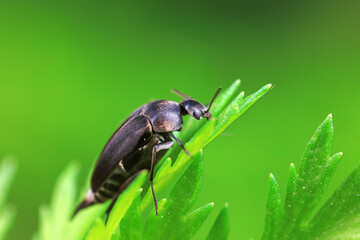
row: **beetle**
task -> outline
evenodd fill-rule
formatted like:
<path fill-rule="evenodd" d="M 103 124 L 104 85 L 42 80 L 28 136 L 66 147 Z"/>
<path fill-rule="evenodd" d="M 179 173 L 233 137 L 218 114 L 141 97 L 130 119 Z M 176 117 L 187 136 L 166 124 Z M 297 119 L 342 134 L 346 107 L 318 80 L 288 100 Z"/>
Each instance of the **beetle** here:
<path fill-rule="evenodd" d="M 172 133 L 175 131 L 180 131 L 183 123 L 182 117 L 188 114 L 198 120 L 203 118 L 210 119 L 211 115 L 210 110 L 213 102 L 221 90 L 220 86 L 210 102 L 208 107 L 175 89 L 171 89 L 174 93 L 184 98 L 180 103 L 168 100 L 156 100 L 143 105 L 134 111 L 120 126 L 110 138 L 103 149 L 98 159 L 91 178 L 91 188 L 76 209 L 74 215 L 82 209 L 97 203 L 101 203 L 111 199 L 113 199 L 107 211 L 108 216 L 119 195 L 131 182 L 141 170 L 146 169 L 150 171 L 150 184 L 155 206 L 156 215 L 158 215 L 158 205 L 153 185 L 154 167 L 156 163 L 173 145 L 175 140 L 188 155 L 191 156 L 179 139 Z"/>

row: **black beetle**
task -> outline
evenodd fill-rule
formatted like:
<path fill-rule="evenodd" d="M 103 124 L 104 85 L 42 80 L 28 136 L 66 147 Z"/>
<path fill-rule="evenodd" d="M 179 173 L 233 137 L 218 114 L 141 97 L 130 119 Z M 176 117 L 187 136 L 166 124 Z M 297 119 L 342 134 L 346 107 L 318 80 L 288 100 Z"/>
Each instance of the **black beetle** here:
<path fill-rule="evenodd" d="M 80 210 L 96 203 L 101 203 L 112 198 L 112 202 L 106 213 L 109 214 L 120 193 L 128 186 L 141 170 L 146 169 L 150 170 L 150 183 L 155 204 L 156 214 L 158 214 L 157 208 L 157 202 L 153 186 L 154 164 L 174 145 L 173 138 L 189 156 L 190 154 L 185 148 L 183 144 L 173 135 L 172 131 L 180 131 L 183 122 L 182 116 L 188 114 L 198 120 L 205 118 L 209 119 L 212 115 L 209 111 L 212 104 L 221 89 L 219 88 L 214 95 L 208 107 L 178 91 L 173 89 L 173 92 L 185 99 L 179 103 L 167 100 L 156 100 L 142 106 L 135 110 L 114 133 L 105 146 L 98 160 L 91 178 L 91 188 L 84 199 L 75 210 L 75 214 Z"/>

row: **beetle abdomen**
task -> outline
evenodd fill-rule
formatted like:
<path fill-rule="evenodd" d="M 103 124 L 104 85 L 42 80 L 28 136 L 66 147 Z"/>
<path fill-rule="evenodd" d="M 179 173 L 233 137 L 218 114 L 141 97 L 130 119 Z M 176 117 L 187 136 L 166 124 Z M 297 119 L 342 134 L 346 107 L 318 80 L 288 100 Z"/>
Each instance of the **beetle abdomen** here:
<path fill-rule="evenodd" d="M 111 173 L 116 169 L 120 161 L 125 158 L 129 156 L 136 151 L 140 147 L 144 146 L 152 137 L 152 127 L 149 120 L 144 116 L 140 115 L 133 118 L 127 121 L 128 122 L 118 129 L 105 146 L 103 151 L 100 156 L 93 173 L 91 181 L 91 186 L 93 191 L 97 192 L 99 187 L 109 178 Z"/>
<path fill-rule="evenodd" d="M 116 168 L 112 171 L 108 178 L 104 181 L 95 193 L 95 198 L 96 202 L 103 202 L 114 197 L 118 194 L 122 192 L 131 182 L 133 178 L 140 170 L 145 169 L 150 170 L 151 156 L 152 150 L 155 145 L 159 143 L 158 135 L 154 135 L 147 144 L 141 148 L 135 151 L 129 156 L 120 161 Z M 163 150 L 157 154 L 156 159 L 156 163 L 167 151 Z"/>
<path fill-rule="evenodd" d="M 125 182 L 127 178 L 128 178 L 130 174 L 124 169 L 122 165 L 122 161 L 120 161 L 120 163 L 109 176 L 105 181 L 98 189 L 95 194 L 95 198 L 96 202 L 103 202 L 114 197 L 118 192 L 123 182 Z"/>

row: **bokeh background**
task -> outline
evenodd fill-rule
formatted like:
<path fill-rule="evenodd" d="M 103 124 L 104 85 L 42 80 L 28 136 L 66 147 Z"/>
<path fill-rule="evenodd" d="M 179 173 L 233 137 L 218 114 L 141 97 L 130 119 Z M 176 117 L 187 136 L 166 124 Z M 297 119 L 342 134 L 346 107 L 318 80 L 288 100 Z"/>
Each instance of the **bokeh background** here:
<path fill-rule="evenodd" d="M 335 126 L 335 151 L 344 151 L 344 156 L 332 182 L 327 196 L 350 172 L 360 159 L 360 95 L 360 13 L 360 1 L 239 1 L 175 2 L 65 1 L 11 1 L 1 0 L 0 5 L 0 158 L 10 154 L 16 155 L 20 166 L 8 201 L 17 206 L 16 222 L 8 239 L 28 239 L 37 228 L 39 206 L 48 202 L 57 176 L 68 163 L 75 160 L 82 166 L 79 184 L 83 183 L 94 159 L 98 156 L 105 142 L 117 127 L 137 106 L 154 99 L 180 100 L 168 90 L 176 88 L 206 103 L 219 85 L 226 87 L 239 77 L 242 81 L 242 88 L 248 95 L 269 82 L 275 84 L 275 88 L 205 149 L 205 168 L 203 186 L 198 206 L 214 200 L 217 207 L 196 237 L 202 239 L 223 204 L 229 202 L 231 223 L 230 239 L 259 239 L 263 229 L 268 177 L 270 172 L 274 173 L 284 191 L 290 162 L 298 164 L 306 144 L 317 127 L 329 113 L 333 113 Z"/>

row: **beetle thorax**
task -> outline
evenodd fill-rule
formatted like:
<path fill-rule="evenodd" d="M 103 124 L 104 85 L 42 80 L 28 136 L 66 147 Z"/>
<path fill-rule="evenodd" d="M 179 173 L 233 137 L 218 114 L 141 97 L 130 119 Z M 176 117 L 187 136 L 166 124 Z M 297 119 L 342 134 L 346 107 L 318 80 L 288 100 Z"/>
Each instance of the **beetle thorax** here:
<path fill-rule="evenodd" d="M 152 124 L 153 131 L 158 133 L 175 131 L 181 129 L 182 121 L 181 107 L 179 103 L 171 101 L 165 100 L 159 100 L 148 103 L 144 108 L 141 114 L 145 116 L 150 120 Z"/>

